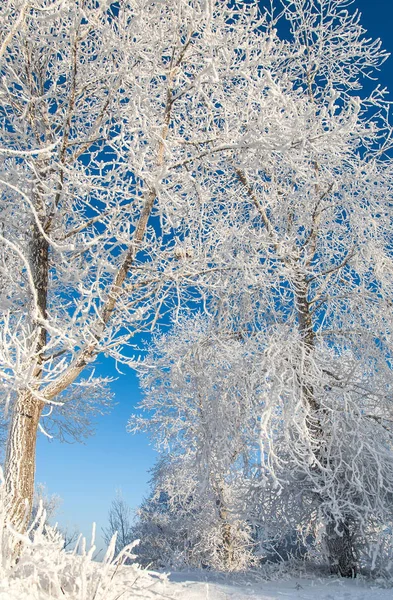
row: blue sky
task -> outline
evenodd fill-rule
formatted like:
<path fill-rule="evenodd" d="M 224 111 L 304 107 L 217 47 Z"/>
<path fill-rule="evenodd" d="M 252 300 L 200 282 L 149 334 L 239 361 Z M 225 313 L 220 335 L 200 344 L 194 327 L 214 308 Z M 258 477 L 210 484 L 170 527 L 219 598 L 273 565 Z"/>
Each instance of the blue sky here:
<path fill-rule="evenodd" d="M 63 502 L 58 514 L 58 519 L 61 524 L 71 527 L 75 526 L 86 535 L 90 535 L 92 521 L 97 522 L 98 532 L 106 525 L 108 508 L 117 491 L 121 489 L 125 499 L 133 509 L 137 508 L 143 497 L 149 492 L 149 470 L 153 465 L 156 454 L 143 434 L 132 435 L 126 432 L 126 423 L 140 400 L 137 377 L 131 370 L 124 368 L 125 374 L 113 384 L 116 405 L 109 415 L 96 419 L 96 433 L 83 444 L 61 444 L 55 440 L 51 441 L 41 435 L 38 442 L 36 481 L 45 483 L 49 492 L 58 494 L 62 497 Z M 358 7 L 363 15 L 362 22 L 372 38 L 380 37 L 386 50 L 393 53 L 393 0 L 356 0 L 354 6 Z M 379 78 L 381 84 L 393 90 L 393 58 L 389 58 L 384 65 Z M 109 360 L 102 358 L 99 362 L 98 368 L 101 374 L 116 376 L 113 364 Z M 104 545 L 100 538 L 98 546 Z"/>

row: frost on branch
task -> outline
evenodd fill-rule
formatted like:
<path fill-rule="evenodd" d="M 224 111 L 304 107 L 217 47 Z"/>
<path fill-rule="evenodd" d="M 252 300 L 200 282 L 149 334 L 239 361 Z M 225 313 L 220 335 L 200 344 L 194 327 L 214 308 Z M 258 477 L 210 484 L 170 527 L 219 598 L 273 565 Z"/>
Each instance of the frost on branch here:
<path fill-rule="evenodd" d="M 224 547 L 227 507 L 236 514 L 243 474 L 238 485 L 236 466 L 244 457 L 227 451 L 220 460 L 209 445 L 208 461 L 200 451 L 203 426 L 210 441 L 217 434 L 198 412 L 198 385 L 209 399 L 216 388 L 221 394 L 204 409 L 235 409 L 236 433 L 223 421 L 242 447 L 249 423 L 258 428 L 260 480 L 268 474 L 278 491 L 296 489 L 306 520 L 322 532 L 330 564 L 344 576 L 356 574 L 355 541 L 373 527 L 371 514 L 379 527 L 391 520 L 391 381 L 393 269 L 391 237 L 392 135 L 385 89 L 364 85 L 387 58 L 378 41 L 369 40 L 347 0 L 282 0 L 289 40 L 280 38 L 280 22 L 271 14 L 260 14 L 257 3 L 134 0 L 111 4 L 94 0 L 54 3 L 44 0 L 24 5 L 11 0 L 0 4 L 4 30 L 0 49 L 1 157 L 0 274 L 1 281 L 0 382 L 5 407 L 11 410 L 6 476 L 13 522 L 19 526 L 24 516 L 24 501 L 32 498 L 36 432 L 44 409 L 73 408 L 65 401 L 76 387 L 100 386 L 90 370 L 100 352 L 130 366 L 133 337 L 151 331 L 170 310 L 176 323 L 182 310 L 199 308 L 214 316 L 218 334 L 206 351 L 215 372 L 201 361 L 213 385 L 185 378 L 183 388 L 194 387 L 190 402 L 201 426 L 189 453 L 178 443 L 179 457 L 190 459 L 189 499 L 197 501 L 202 479 L 221 514 Z M 226 369 L 228 349 L 220 334 L 256 342 L 243 372 Z M 232 478 L 236 483 L 224 502 L 223 483 Z M 244 422 L 238 394 L 246 394 Z M 245 356 L 233 345 L 240 366 Z M 79 409 L 89 393 L 74 402 Z M 255 388 L 251 373 L 261 376 Z"/>
<path fill-rule="evenodd" d="M 254 358 L 265 378 L 258 391 L 261 426 L 261 460 L 284 498 L 295 491 L 306 521 L 324 530 L 324 544 L 332 568 L 349 577 L 356 573 L 356 547 L 376 519 L 379 529 L 391 521 L 393 462 L 391 416 L 392 297 L 391 130 L 386 92 L 377 86 L 370 93 L 362 81 L 387 59 L 379 44 L 366 38 L 357 16 L 345 11 L 347 3 L 342 0 L 329 2 L 296 0 L 284 2 L 292 33 L 292 52 L 262 75 L 266 78 L 264 122 L 268 132 L 276 131 L 277 145 L 263 152 L 236 153 L 230 174 L 222 172 L 217 194 L 221 191 L 226 213 L 218 216 L 228 235 L 217 249 L 228 269 L 217 274 L 208 305 L 210 312 L 233 331 L 258 338 L 258 352 Z"/>
<path fill-rule="evenodd" d="M 183 318 L 168 335 L 157 336 L 146 358 L 139 366 L 144 396 L 141 407 L 147 413 L 145 417 L 138 415 L 130 421 L 130 428 L 148 431 L 162 455 L 153 473 L 152 494 L 139 511 L 139 524 L 135 530 L 143 541 L 137 552 L 143 561 L 153 560 L 156 566 L 179 565 L 205 566 L 226 571 L 244 570 L 253 564 L 253 549 L 252 528 L 248 519 L 247 497 L 254 478 L 259 476 L 258 449 L 257 399 L 255 392 L 261 380 L 255 365 L 250 360 L 250 347 L 240 338 L 219 328 L 214 322 L 196 314 L 192 319 Z"/>
<path fill-rule="evenodd" d="M 266 20 L 253 5 L 240 7 L 222 2 L 212 3 L 211 10 L 198 0 L 152 3 L 146 0 L 110 4 L 93 0 L 60 3 L 41 0 L 25 5 L 9 0 L 0 4 L 3 33 L 0 55 L 1 84 L 0 179 L 0 276 L 1 280 L 0 383 L 4 403 L 11 416 L 5 480 L 15 505 L 14 523 L 23 520 L 23 500 L 32 500 L 35 438 L 40 423 L 50 436 L 54 430 L 39 421 L 44 410 L 48 422 L 58 409 L 73 417 L 99 382 L 85 373 L 86 394 L 76 402 L 68 402 L 84 371 L 89 370 L 101 352 L 120 363 L 131 364 L 133 336 L 150 331 L 166 312 L 195 300 L 211 285 L 208 276 L 222 265 L 215 264 L 214 251 L 223 236 L 214 229 L 222 197 L 212 195 L 212 182 L 220 182 L 222 168 L 231 173 L 233 156 L 277 146 L 277 134 L 258 121 L 262 109 L 268 104 L 262 92 L 267 86 L 259 67 L 269 68 L 281 61 L 273 32 L 266 33 Z M 271 108 L 265 123 L 275 125 L 276 107 Z M 75 430 L 79 438 L 85 425 L 84 415 Z M 60 426 L 61 437 L 73 428 Z"/>
<path fill-rule="evenodd" d="M 233 389 L 244 397 L 243 390 L 250 383 L 252 416 L 259 424 L 259 477 L 275 484 L 276 498 L 270 504 L 285 516 L 285 502 L 294 510 L 287 512 L 289 522 L 321 539 L 332 568 L 346 576 L 356 575 L 357 561 L 356 549 L 373 526 L 380 529 L 391 520 L 393 466 L 391 416 L 392 293 L 391 208 L 391 134 L 385 92 L 378 87 L 369 93 L 362 88 L 362 80 L 387 58 L 379 44 L 366 39 L 357 15 L 347 14 L 343 0 L 306 2 L 298 0 L 286 3 L 285 15 L 293 30 L 293 44 L 283 57 L 260 71 L 264 82 L 259 118 L 253 124 L 259 143 L 245 151 L 236 150 L 228 168 L 219 162 L 219 176 L 209 180 L 221 205 L 216 214 L 216 263 L 222 267 L 209 275 L 209 291 L 203 302 L 223 338 L 218 343 L 213 333 L 204 349 L 211 363 L 225 351 L 233 353 L 232 339 L 255 340 L 250 357 L 251 370 L 231 368 L 228 375 L 221 364 L 211 375 L 207 365 L 199 366 L 200 385 L 213 388 L 217 377 L 223 377 L 217 390 Z M 192 386 L 192 378 L 187 379 L 185 361 L 194 354 L 192 339 L 175 362 L 175 350 L 157 359 L 158 381 L 151 385 L 144 406 L 152 399 L 151 423 L 156 425 L 156 438 L 166 441 L 177 434 L 182 441 L 184 422 L 192 429 L 199 419 L 180 418 L 178 405 L 172 414 L 166 414 L 166 399 L 176 397 L 176 381 L 183 377 L 182 392 Z M 254 389 L 247 378 L 258 370 L 261 379 Z M 208 429 L 215 420 L 210 414 L 207 429 L 216 443 L 221 439 Z M 255 487 L 263 507 L 263 488 L 257 480 Z M 196 383 L 189 400 L 191 407 L 197 400 Z M 183 330 L 180 342 L 186 344 L 188 331 Z M 213 359 L 206 350 L 210 342 L 214 350 Z M 228 440 L 224 410 L 220 414 Z M 215 398 L 208 405 L 210 410 L 219 405 Z M 254 104 L 246 104 L 252 120 Z M 203 386 L 202 398 L 210 397 Z M 168 447 L 179 444 L 177 437 Z M 181 459 L 186 464 L 187 452 Z"/>

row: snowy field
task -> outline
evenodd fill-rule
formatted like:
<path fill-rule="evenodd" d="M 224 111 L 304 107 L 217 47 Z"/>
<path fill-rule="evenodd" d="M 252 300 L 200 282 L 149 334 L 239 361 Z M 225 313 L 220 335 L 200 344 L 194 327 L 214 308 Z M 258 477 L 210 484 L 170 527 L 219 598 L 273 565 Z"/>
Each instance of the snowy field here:
<path fill-rule="evenodd" d="M 185 577 L 180 574 L 175 574 L 169 577 L 173 584 L 173 597 L 183 600 L 246 600 L 250 599 L 259 600 L 379 600 L 390 600 L 393 594 L 392 589 L 383 589 L 371 586 L 368 582 L 360 580 L 340 580 L 336 578 L 314 579 L 293 578 L 283 581 L 258 582 L 250 580 L 236 581 L 215 581 L 211 578 L 203 582 L 194 577 Z"/>
<path fill-rule="evenodd" d="M 64 551 L 62 534 L 55 528 L 45 524 L 46 513 L 41 509 L 25 535 L 21 535 L 6 521 L 4 506 L 4 486 L 0 484 L 0 600 L 249 600 L 390 600 L 393 596 L 392 589 L 360 575 L 355 581 L 327 575 L 322 567 L 302 562 L 265 565 L 259 569 L 245 573 L 227 574 L 205 570 L 200 570 L 160 573 L 141 568 L 136 562 L 135 548 L 140 544 L 137 540 L 116 555 L 116 535 L 112 538 L 102 562 L 96 562 L 95 529 L 94 525 L 90 542 L 80 537 L 73 551 Z M 127 559 L 131 564 L 123 564 Z"/>
<path fill-rule="evenodd" d="M 45 523 L 46 514 L 41 505 L 37 516 L 24 535 L 19 534 L 7 521 L 4 498 L 4 485 L 0 485 L 0 600 L 249 600 L 368 600 L 390 600 L 393 596 L 392 590 L 383 585 L 383 580 L 376 582 L 360 575 L 355 581 L 327 575 L 323 567 L 303 562 L 263 565 L 259 569 L 242 573 L 224 574 L 216 571 L 196 570 L 162 573 L 141 568 L 136 562 L 135 548 L 140 544 L 135 541 L 116 554 L 116 535 L 112 538 L 102 562 L 96 562 L 95 525 L 93 525 L 91 541 L 79 538 L 73 551 L 65 551 L 61 532 Z"/>
<path fill-rule="evenodd" d="M 0 600 L 52 600 L 60 598 L 72 600 L 219 600 L 391 600 L 393 594 L 392 589 L 384 589 L 362 578 L 355 580 L 345 580 L 334 577 L 318 577 L 312 578 L 292 577 L 271 581 L 264 581 L 254 576 L 239 575 L 231 576 L 193 572 L 189 573 L 175 573 L 164 575 L 139 570 L 136 566 L 123 566 L 115 572 L 112 568 L 109 585 L 98 576 L 95 585 L 86 579 L 83 586 L 83 577 L 73 582 L 78 588 L 68 592 L 67 585 L 52 593 L 42 589 L 42 581 L 14 579 L 4 580 L 0 583 Z"/>

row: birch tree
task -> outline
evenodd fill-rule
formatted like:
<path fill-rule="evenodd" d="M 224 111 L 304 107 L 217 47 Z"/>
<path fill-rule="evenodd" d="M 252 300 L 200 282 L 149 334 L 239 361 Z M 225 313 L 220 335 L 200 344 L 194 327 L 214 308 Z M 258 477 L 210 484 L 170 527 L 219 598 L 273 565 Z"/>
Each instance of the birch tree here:
<path fill-rule="evenodd" d="M 224 2 L 138 0 L 121 4 L 92 0 L 7 0 L 1 3 L 0 83 L 1 117 L 1 210 L 0 257 L 1 297 L 0 378 L 5 411 L 10 420 L 6 462 L 6 480 L 10 517 L 16 527 L 21 528 L 32 503 L 37 429 L 48 429 L 50 420 L 59 410 L 72 417 L 76 405 L 84 419 L 89 397 L 106 397 L 106 380 L 94 376 L 94 359 L 103 352 L 119 363 L 131 364 L 131 345 L 134 334 L 151 330 L 162 313 L 183 302 L 196 295 L 202 272 L 207 276 L 215 268 L 211 256 L 216 240 L 212 227 L 215 211 L 211 188 L 221 169 L 238 148 L 243 152 L 258 145 L 251 120 L 243 118 L 244 99 L 254 97 L 256 112 L 264 85 L 259 66 L 275 62 L 280 49 L 255 4 L 231 7 Z"/>

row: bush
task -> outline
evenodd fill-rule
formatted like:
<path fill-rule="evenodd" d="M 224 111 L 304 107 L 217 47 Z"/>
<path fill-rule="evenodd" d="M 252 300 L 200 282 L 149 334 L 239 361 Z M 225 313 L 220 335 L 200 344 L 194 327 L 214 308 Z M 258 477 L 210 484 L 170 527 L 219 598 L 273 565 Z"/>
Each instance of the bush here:
<path fill-rule="evenodd" d="M 128 545 L 115 557 L 116 534 L 112 537 L 103 561 L 99 563 L 94 561 L 95 547 L 95 526 L 93 525 L 92 539 L 89 548 L 81 535 L 73 552 L 64 551 L 64 538 L 57 529 L 46 524 L 46 513 L 41 504 L 34 520 L 29 526 L 26 533 L 22 535 L 13 529 L 6 519 L 5 506 L 5 493 L 3 477 L 0 470 L 0 597 L 9 600 L 96 600 L 115 600 L 127 591 L 127 600 L 134 598 L 155 599 L 162 597 L 160 591 L 164 592 L 166 577 L 145 570 L 135 563 L 126 567 L 125 562 L 135 557 L 132 551 L 139 541 Z"/>

